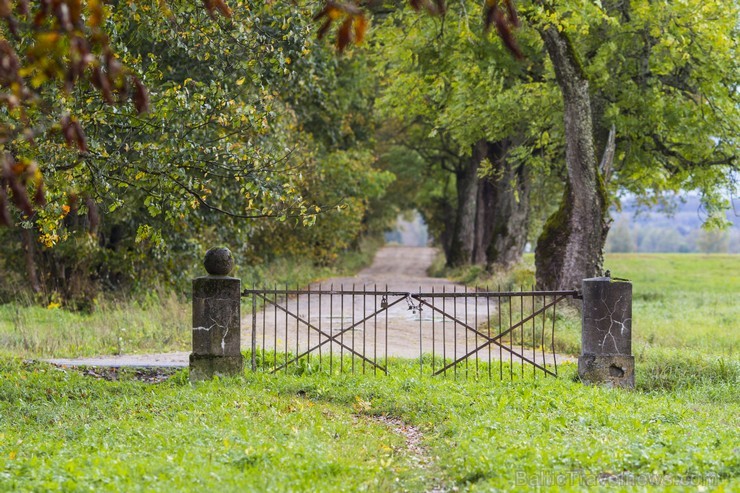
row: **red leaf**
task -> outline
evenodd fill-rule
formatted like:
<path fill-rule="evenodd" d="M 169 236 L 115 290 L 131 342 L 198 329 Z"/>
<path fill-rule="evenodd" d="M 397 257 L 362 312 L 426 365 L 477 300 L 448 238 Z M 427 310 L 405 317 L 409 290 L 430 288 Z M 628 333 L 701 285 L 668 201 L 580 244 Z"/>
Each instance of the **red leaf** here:
<path fill-rule="evenodd" d="M 6 184 L 5 180 L 0 180 L 0 224 L 10 227 L 13 223 L 8 207 L 7 195 Z"/>
<path fill-rule="evenodd" d="M 133 96 L 136 109 L 139 114 L 149 111 L 150 106 L 150 102 L 148 93 L 145 86 L 136 76 L 132 77 L 134 85 L 134 92 Z"/>
<path fill-rule="evenodd" d="M 353 18 L 350 16 L 348 16 L 341 25 L 338 31 L 337 40 L 337 46 L 340 53 L 348 46 L 351 40 L 351 30 L 353 22 Z"/>
<path fill-rule="evenodd" d="M 514 4 L 513 0 L 503 0 L 506 7 L 508 15 L 508 19 L 511 25 L 518 28 L 521 24 Z"/>
<path fill-rule="evenodd" d="M 66 2 L 57 2 L 54 9 L 54 13 L 60 25 L 64 30 L 68 32 L 72 31 L 74 27 L 71 21 L 70 12 L 69 7 Z"/>
<path fill-rule="evenodd" d="M 225 0 L 214 0 L 215 6 L 216 9 L 224 16 L 228 18 L 232 18 L 232 11 L 224 1 Z"/>
<path fill-rule="evenodd" d="M 332 23 L 332 19 L 328 18 L 320 28 L 318 31 L 317 36 L 318 39 L 323 39 L 323 38 L 326 34 L 330 28 Z"/>
<path fill-rule="evenodd" d="M 512 29 L 507 20 L 503 12 L 498 8 L 496 8 L 493 15 L 493 19 L 499 36 L 507 49 L 518 59 L 522 59 L 523 55 L 516 42 L 515 38 L 514 38 Z"/>
<path fill-rule="evenodd" d="M 75 142 L 80 152 L 87 152 L 88 150 L 85 136 L 82 128 L 78 120 L 75 119 L 71 122 L 74 129 L 75 137 Z"/>
<path fill-rule="evenodd" d="M 44 184 L 43 179 L 38 179 L 36 185 L 36 190 L 34 196 L 34 203 L 37 205 L 42 206 L 46 204 L 44 189 Z"/>
<path fill-rule="evenodd" d="M 60 122 L 61 127 L 63 136 L 67 146 L 72 147 L 75 141 L 74 130 L 71 124 L 71 121 L 69 115 L 65 114 L 62 118 Z"/>
<path fill-rule="evenodd" d="M 368 24 L 367 18 L 363 15 L 359 15 L 361 16 L 356 17 L 354 21 L 354 31 L 356 43 L 360 44 L 364 39 L 365 34 L 367 30 Z"/>
<path fill-rule="evenodd" d="M 18 180 L 18 176 L 14 170 L 13 170 L 15 162 L 12 156 L 6 153 L 4 158 L 2 175 L 8 186 L 12 192 L 12 199 L 17 208 L 23 211 L 27 216 L 31 216 L 33 213 L 33 208 L 29 199 L 25 188 L 22 183 Z"/>
<path fill-rule="evenodd" d="M 19 14 L 24 16 L 29 14 L 29 4 L 28 0 L 21 0 L 16 2 L 16 10 Z"/>

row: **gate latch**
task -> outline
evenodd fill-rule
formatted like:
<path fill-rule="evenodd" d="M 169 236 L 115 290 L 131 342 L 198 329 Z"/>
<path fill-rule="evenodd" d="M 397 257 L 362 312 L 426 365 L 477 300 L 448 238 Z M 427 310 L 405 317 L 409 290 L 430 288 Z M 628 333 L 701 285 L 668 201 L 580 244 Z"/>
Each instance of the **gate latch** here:
<path fill-rule="evenodd" d="M 420 302 L 418 305 L 414 305 L 412 298 L 410 294 L 406 294 L 406 301 L 408 305 L 408 310 L 411 310 L 414 315 L 415 315 L 417 311 L 421 314 L 422 309 L 422 305 Z"/>

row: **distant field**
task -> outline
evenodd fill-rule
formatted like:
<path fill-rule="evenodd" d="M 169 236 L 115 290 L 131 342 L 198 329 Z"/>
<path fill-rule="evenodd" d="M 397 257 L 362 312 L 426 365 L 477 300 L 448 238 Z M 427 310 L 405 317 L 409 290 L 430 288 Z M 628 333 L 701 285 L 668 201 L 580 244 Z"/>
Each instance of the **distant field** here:
<path fill-rule="evenodd" d="M 612 276 L 630 279 L 633 283 L 633 336 L 636 342 L 658 347 L 691 349 L 706 353 L 738 358 L 740 350 L 740 255 L 664 254 L 608 254 L 605 260 L 605 268 L 610 269 Z"/>
<path fill-rule="evenodd" d="M 605 268 L 610 269 L 613 276 L 629 278 L 635 285 L 635 292 L 640 293 L 640 286 L 644 286 L 653 292 L 670 291 L 705 293 L 732 294 L 740 296 L 740 255 L 710 254 L 624 254 L 613 253 L 605 255 Z"/>

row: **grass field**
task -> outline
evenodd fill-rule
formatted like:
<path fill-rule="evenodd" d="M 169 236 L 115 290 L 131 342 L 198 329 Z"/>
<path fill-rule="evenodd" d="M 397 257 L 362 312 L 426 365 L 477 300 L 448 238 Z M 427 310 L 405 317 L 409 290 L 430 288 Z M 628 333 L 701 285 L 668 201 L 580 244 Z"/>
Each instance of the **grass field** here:
<path fill-rule="evenodd" d="M 12 317 L 21 317 L 26 337 L 48 340 L 43 332 L 60 331 L 81 316 L 53 310 L 0 306 L 0 337 L 4 345 L 0 359 L 0 491 L 427 491 L 432 489 L 474 491 L 507 490 L 582 491 L 602 487 L 616 490 L 733 491 L 740 490 L 740 302 L 740 256 L 612 255 L 605 260 L 613 275 L 634 280 L 633 327 L 638 389 L 631 391 L 586 387 L 577 381 L 575 365 L 562 366 L 560 378 L 517 379 L 499 382 L 421 378 L 410 362 L 392 361 L 391 376 L 247 373 L 241 377 L 190 385 L 184 370 L 158 385 L 143 383 L 124 371 L 118 381 L 107 381 L 37 363 L 31 365 L 11 356 L 19 350 L 7 334 L 14 329 Z M 132 323 L 127 328 L 133 351 L 148 350 L 147 337 L 157 338 L 156 323 L 145 330 Z M 408 446 L 407 437 L 380 417 L 398 418 L 420 436 L 421 447 Z M 561 323 L 566 345 L 575 346 L 578 320 L 572 316 Z M 81 341 L 56 336 L 58 354 L 74 354 Z M 45 355 L 50 348 L 27 347 L 23 356 Z M 146 321 L 146 307 L 139 308 Z"/>

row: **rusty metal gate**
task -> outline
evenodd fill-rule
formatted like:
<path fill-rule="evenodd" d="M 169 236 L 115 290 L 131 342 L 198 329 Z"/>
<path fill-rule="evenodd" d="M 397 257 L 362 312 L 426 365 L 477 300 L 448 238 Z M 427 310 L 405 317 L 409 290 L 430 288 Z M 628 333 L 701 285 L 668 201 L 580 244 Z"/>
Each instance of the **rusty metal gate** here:
<path fill-rule="evenodd" d="M 336 373 L 389 373 L 389 361 L 417 365 L 420 375 L 483 378 L 500 378 L 541 374 L 557 377 L 559 356 L 556 351 L 557 306 L 566 299 L 579 297 L 578 291 L 493 291 L 455 287 L 416 293 L 390 291 L 386 288 L 319 286 L 314 289 L 247 289 L 242 292 L 252 307 L 243 336 L 251 352 L 251 368 L 273 372 L 294 370 Z"/>

